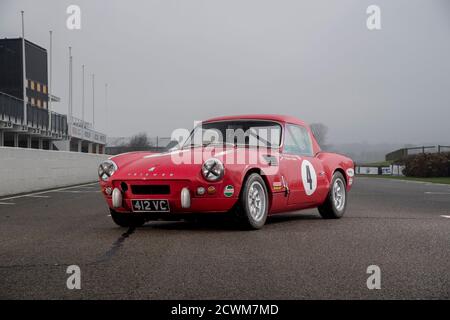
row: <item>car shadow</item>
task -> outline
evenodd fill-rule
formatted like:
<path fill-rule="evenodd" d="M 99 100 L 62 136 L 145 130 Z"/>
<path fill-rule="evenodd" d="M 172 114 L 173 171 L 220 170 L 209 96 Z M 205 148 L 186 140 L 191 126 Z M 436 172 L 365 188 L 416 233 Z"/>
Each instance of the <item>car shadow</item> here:
<path fill-rule="evenodd" d="M 249 230 L 239 225 L 238 221 L 228 216 L 214 216 L 216 215 L 209 216 L 205 215 L 205 216 L 190 220 L 170 221 L 149 221 L 141 227 L 138 228 L 143 230 L 148 229 L 175 230 L 205 230 L 240 231 Z M 268 217 L 265 227 L 270 227 L 272 225 L 287 223 L 295 221 L 310 220 L 320 220 L 321 218 L 318 214 L 299 212 L 294 212 L 290 213 L 282 213 L 273 215 Z"/>

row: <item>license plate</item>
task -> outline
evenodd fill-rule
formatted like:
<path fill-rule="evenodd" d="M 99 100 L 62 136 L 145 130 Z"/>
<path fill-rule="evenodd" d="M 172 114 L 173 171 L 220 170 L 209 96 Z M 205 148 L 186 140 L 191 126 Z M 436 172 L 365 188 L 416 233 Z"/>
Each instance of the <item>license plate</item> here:
<path fill-rule="evenodd" d="M 170 209 L 168 200 L 152 199 L 150 200 L 132 200 L 132 206 L 133 212 L 170 212 Z"/>

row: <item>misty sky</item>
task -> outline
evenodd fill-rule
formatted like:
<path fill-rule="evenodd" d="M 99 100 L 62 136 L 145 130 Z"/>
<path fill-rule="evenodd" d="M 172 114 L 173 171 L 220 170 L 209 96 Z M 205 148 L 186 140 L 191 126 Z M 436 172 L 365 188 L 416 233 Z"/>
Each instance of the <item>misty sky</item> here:
<path fill-rule="evenodd" d="M 54 33 L 54 76 L 53 93 L 62 99 L 54 108 L 56 112 L 67 113 L 68 81 L 68 45 L 73 46 L 74 66 L 74 116 L 81 117 L 81 64 L 86 64 L 86 120 L 92 121 L 90 73 L 96 73 L 96 128 L 112 136 L 127 136 L 144 130 L 151 135 L 168 136 L 175 127 L 192 128 L 193 121 L 220 115 L 251 113 L 276 113 L 292 115 L 309 122 L 321 122 L 329 126 L 329 143 L 361 142 L 420 143 L 428 142 L 450 144 L 450 0 L 399 1 L 361 0 L 348 1 L 226 0 L 90 0 L 84 1 L 38 0 L 0 0 L 0 37 L 20 37 L 20 10 L 25 10 L 26 39 L 48 48 L 50 28 Z M 374 3 L 381 7 L 382 30 L 370 32 L 366 27 L 366 7 Z M 66 7 L 71 4 L 80 5 L 82 12 L 81 30 L 66 29 Z M 109 117 L 105 117 L 104 82 L 109 82 Z"/>

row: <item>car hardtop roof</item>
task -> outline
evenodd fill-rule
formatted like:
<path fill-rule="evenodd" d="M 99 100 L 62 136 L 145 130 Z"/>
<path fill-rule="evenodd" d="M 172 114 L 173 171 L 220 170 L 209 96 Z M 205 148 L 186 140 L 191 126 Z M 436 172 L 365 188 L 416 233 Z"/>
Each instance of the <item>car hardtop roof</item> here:
<path fill-rule="evenodd" d="M 247 114 L 243 115 L 236 115 L 216 117 L 203 121 L 203 123 L 206 123 L 220 121 L 243 120 L 268 120 L 285 123 L 284 122 L 301 125 L 302 126 L 307 126 L 306 123 L 294 117 L 290 116 L 271 114 Z"/>

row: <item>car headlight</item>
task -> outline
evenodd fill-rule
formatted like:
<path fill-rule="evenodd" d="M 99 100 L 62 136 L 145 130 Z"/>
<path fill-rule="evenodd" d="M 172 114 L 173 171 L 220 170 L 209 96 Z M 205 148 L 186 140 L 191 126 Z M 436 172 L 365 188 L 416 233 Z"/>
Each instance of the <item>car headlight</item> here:
<path fill-rule="evenodd" d="M 202 168 L 202 174 L 204 178 L 208 181 L 212 182 L 221 180 L 223 178 L 224 174 L 224 167 L 223 163 L 219 160 L 215 158 L 210 158 L 203 163 Z"/>
<path fill-rule="evenodd" d="M 108 178 L 112 176 L 118 168 L 116 164 L 111 160 L 107 160 L 103 162 L 102 162 L 99 167 L 98 170 L 98 174 L 100 178 L 104 181 L 108 180 Z"/>

